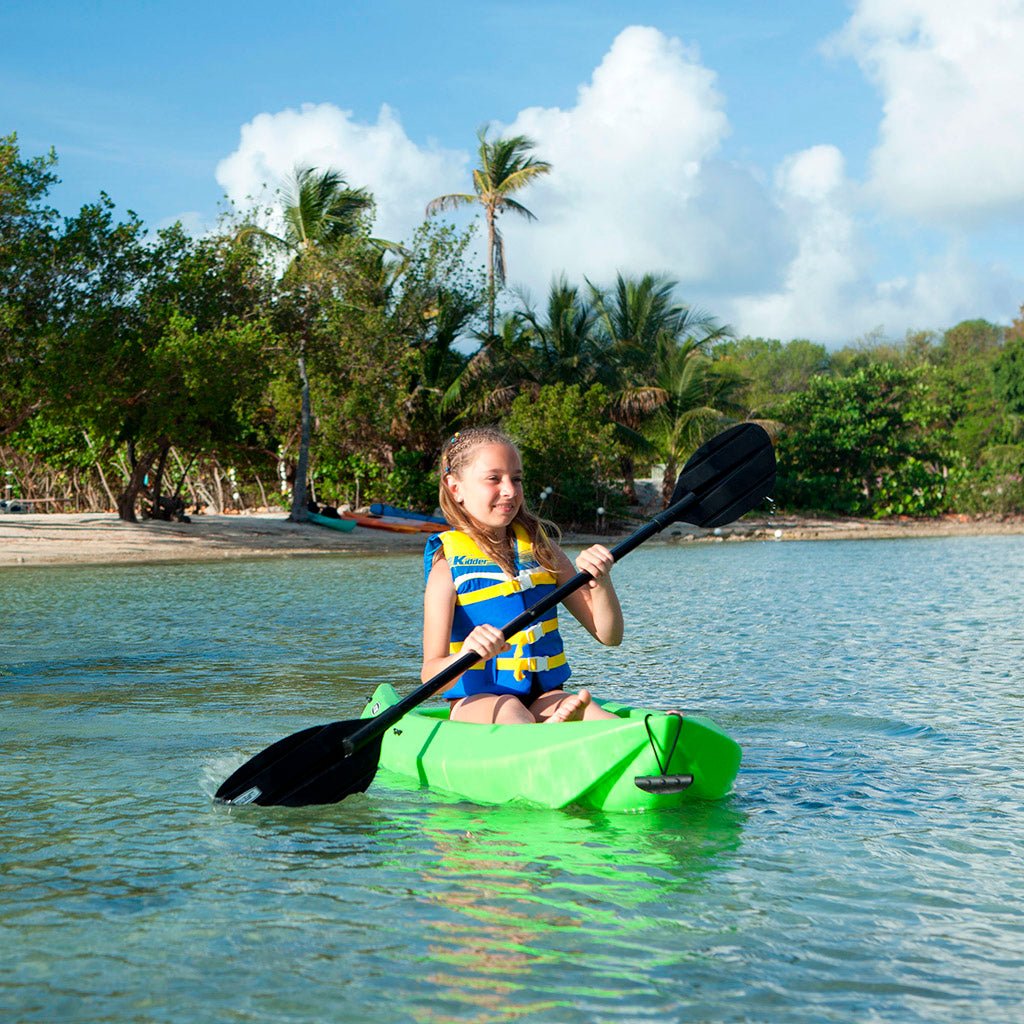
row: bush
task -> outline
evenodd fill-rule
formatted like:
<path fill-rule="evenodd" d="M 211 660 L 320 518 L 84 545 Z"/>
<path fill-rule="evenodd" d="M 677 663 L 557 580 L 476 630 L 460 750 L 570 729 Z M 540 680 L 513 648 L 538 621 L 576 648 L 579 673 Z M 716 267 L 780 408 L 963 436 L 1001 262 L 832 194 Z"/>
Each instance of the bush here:
<path fill-rule="evenodd" d="M 516 398 L 503 426 L 519 445 L 523 459 L 527 503 L 534 510 L 566 527 L 593 529 L 598 507 L 604 507 L 608 516 L 613 517 L 624 512 L 625 504 L 620 488 L 612 483 L 620 454 L 614 426 L 607 414 L 608 394 L 598 384 L 583 392 L 579 385 L 556 384 L 543 387 L 536 396 L 523 394 Z M 551 495 L 542 501 L 539 494 L 548 487 L 552 488 Z"/>

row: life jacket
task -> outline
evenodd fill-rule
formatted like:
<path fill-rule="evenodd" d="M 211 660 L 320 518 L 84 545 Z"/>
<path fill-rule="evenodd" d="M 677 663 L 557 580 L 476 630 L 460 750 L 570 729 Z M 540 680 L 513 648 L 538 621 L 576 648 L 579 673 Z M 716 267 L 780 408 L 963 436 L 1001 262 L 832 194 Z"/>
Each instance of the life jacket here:
<path fill-rule="evenodd" d="M 491 560 L 468 535 L 454 529 L 433 535 L 427 540 L 425 552 L 425 575 L 429 576 L 438 548 L 442 549 L 451 573 L 456 596 L 449 650 L 451 654 L 460 652 L 465 639 L 476 625 L 489 624 L 500 628 L 557 588 L 557 576 L 542 567 L 536 559 L 527 532 L 518 524 L 514 524 L 513 558 L 518 574 L 510 578 L 501 566 Z M 445 692 L 445 699 L 454 699 L 479 693 L 507 693 L 524 696 L 559 688 L 571 675 L 559 633 L 556 605 L 530 627 L 507 638 L 513 649 L 487 661 L 480 661 L 465 672 L 452 688 Z"/>

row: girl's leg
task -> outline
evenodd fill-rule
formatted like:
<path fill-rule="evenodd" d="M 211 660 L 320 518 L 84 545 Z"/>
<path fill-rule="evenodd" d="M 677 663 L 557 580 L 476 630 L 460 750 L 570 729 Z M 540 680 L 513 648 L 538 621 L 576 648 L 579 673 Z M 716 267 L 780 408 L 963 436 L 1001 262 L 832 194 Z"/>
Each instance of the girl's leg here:
<path fill-rule="evenodd" d="M 450 720 L 480 724 L 535 724 L 537 720 L 518 698 L 511 695 L 478 694 L 462 698 L 454 702 L 450 714 Z"/>
<path fill-rule="evenodd" d="M 588 690 L 582 689 L 576 694 L 571 694 L 561 690 L 548 691 L 531 704 L 530 710 L 540 722 L 558 722 L 605 719 L 616 717 L 593 702 Z"/>

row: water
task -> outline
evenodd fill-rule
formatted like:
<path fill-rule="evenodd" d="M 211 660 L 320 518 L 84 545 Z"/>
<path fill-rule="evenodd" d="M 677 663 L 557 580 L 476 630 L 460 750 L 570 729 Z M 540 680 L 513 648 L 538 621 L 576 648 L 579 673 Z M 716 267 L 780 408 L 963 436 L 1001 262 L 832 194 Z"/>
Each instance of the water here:
<path fill-rule="evenodd" d="M 421 575 L 415 557 L 341 558 L 203 565 L 15 570 L 0 573 L 0 891 L 0 1019 L 21 1022 L 522 1022 L 773 1021 L 1016 1022 L 1020 1017 L 1024 947 L 1021 868 L 1024 681 L 1024 537 L 958 540 L 644 547 L 615 570 L 629 627 L 625 647 L 607 652 L 568 629 L 577 676 L 610 697 L 706 711 L 743 743 L 745 758 L 734 796 L 672 814 L 627 815 L 480 807 L 380 783 L 337 806 L 294 810 L 214 807 L 209 794 L 230 771 L 269 742 L 316 722 L 355 716 L 378 678 L 410 690 L 418 678 Z"/>

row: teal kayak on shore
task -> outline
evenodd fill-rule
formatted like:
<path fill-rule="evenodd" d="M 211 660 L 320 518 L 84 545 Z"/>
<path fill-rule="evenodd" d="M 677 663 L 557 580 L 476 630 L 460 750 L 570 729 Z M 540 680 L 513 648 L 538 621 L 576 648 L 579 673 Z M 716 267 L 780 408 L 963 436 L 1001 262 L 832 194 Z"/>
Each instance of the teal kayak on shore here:
<path fill-rule="evenodd" d="M 448 707 L 412 710 L 383 733 L 380 767 L 419 784 L 481 804 L 527 803 L 555 809 L 571 805 L 614 811 L 634 811 L 677 806 L 692 800 L 719 800 L 731 791 L 741 760 L 741 747 L 709 719 L 633 708 L 610 701 L 599 701 L 617 719 L 531 725 L 483 725 L 448 721 Z M 361 717 L 371 719 L 400 700 L 391 684 L 379 685 Z"/>
<path fill-rule="evenodd" d="M 357 524 L 353 520 L 331 516 L 327 516 L 316 512 L 307 511 L 308 520 L 314 524 L 343 532 L 351 532 Z"/>

